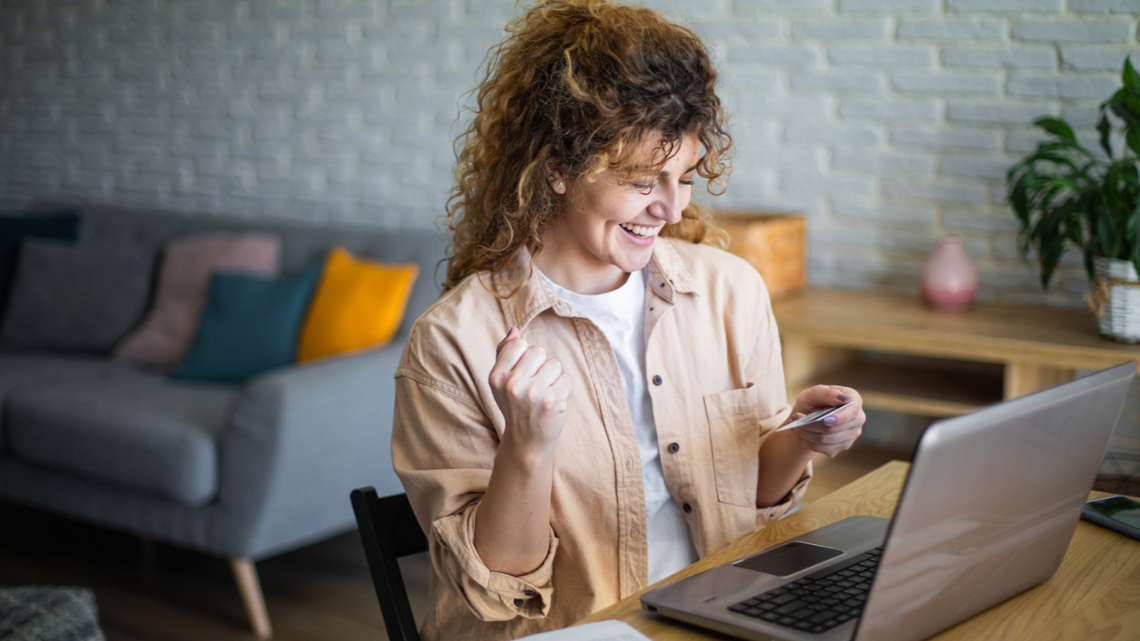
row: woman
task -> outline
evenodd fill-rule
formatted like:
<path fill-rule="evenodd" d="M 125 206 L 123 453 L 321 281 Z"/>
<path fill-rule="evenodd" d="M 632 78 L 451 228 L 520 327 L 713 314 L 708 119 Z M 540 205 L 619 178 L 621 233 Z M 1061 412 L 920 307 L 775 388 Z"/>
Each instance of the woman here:
<path fill-rule="evenodd" d="M 817 386 L 800 393 L 793 408 L 787 406 L 777 331 L 763 280 L 745 262 L 700 242 L 712 230 L 688 200 L 696 175 L 715 186 L 726 173 L 730 146 L 708 55 L 696 36 L 649 10 L 613 5 L 601 0 L 541 1 L 507 29 L 511 34 L 490 56 L 473 123 L 462 138 L 449 214 L 454 237 L 443 298 L 415 324 L 398 371 L 393 450 L 394 464 L 430 542 L 434 574 L 431 609 L 423 623 L 424 639 L 507 639 L 569 625 L 784 515 L 801 495 L 811 474 L 810 457 L 816 452 L 832 455 L 851 446 L 864 421 L 859 395 L 848 388 Z M 772 432 L 795 415 L 851 402 L 824 425 Z"/>

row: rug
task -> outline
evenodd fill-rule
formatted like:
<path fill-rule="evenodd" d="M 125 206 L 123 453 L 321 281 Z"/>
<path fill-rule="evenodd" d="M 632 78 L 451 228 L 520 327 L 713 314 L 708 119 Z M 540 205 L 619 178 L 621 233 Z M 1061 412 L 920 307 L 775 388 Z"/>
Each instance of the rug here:
<path fill-rule="evenodd" d="M 91 590 L 83 588 L 35 587 L 15 587 L 11 588 L 0 588 L 0 641 L 105 641 L 104 635 L 98 624 L 98 617 L 94 594 Z"/>

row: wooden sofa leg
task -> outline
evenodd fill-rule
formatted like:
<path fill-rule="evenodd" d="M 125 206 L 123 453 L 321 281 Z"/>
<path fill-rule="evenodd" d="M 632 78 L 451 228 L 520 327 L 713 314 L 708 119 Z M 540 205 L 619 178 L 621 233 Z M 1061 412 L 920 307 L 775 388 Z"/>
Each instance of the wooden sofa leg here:
<path fill-rule="evenodd" d="M 230 560 L 231 568 L 238 586 L 253 632 L 258 638 L 265 639 L 272 636 L 272 630 L 263 594 L 254 563 L 246 559 L 235 559 Z"/>

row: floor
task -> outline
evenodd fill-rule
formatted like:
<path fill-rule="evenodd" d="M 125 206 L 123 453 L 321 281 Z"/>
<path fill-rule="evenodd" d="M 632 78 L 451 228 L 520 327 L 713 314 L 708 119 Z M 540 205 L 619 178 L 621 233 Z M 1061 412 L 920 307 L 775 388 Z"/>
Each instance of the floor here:
<path fill-rule="evenodd" d="M 143 542 L 138 538 L 0 502 L 0 585 L 50 585 L 91 587 L 95 592 L 102 626 L 109 641 L 248 641 L 252 638 L 227 561 L 171 547 Z M 349 639 L 385 639 L 382 621 L 356 532 L 263 561 L 257 565 L 278 641 L 319 641 Z M 806 500 L 814 500 L 893 458 L 906 458 L 909 452 L 865 447 L 849 451 L 832 460 L 820 461 Z M 400 561 L 418 619 L 423 613 L 430 569 L 425 555 Z"/>

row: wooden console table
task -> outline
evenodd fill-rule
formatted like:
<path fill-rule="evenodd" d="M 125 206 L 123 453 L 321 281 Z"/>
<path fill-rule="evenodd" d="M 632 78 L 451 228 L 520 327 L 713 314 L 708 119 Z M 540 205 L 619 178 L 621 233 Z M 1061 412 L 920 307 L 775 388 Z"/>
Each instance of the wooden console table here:
<path fill-rule="evenodd" d="M 1092 314 L 1082 309 L 1060 308 L 1016 304 L 980 303 L 969 312 L 947 313 L 927 310 L 916 296 L 852 290 L 811 289 L 773 304 L 782 339 L 784 366 L 790 395 L 816 382 L 850 385 L 859 390 L 867 407 L 933 417 L 957 415 L 1005 399 L 1016 397 L 1071 379 L 1075 369 L 1099 369 L 1130 360 L 1140 362 L 1140 347 L 1099 338 Z"/>

